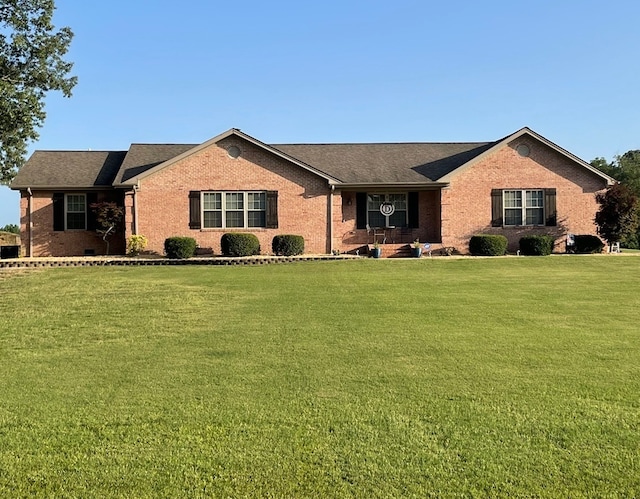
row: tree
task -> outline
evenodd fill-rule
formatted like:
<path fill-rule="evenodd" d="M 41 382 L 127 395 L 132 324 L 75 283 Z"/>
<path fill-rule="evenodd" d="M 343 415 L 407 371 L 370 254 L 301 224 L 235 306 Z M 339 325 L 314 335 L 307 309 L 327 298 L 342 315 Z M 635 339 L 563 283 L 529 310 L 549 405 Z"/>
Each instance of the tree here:
<path fill-rule="evenodd" d="M 591 161 L 591 165 L 603 172 L 620 181 L 621 184 L 627 186 L 636 197 L 640 198 L 640 150 L 630 150 L 623 154 L 615 156 L 613 162 L 607 162 L 602 156 Z M 620 239 L 621 245 L 628 248 L 639 248 L 640 244 L 640 225 L 636 231 Z"/>
<path fill-rule="evenodd" d="M 604 158 L 600 157 L 593 159 L 590 164 L 601 171 L 611 176 L 633 190 L 636 195 L 640 195 L 640 150 L 631 150 L 621 155 L 617 155 L 612 162 L 608 163 Z"/>
<path fill-rule="evenodd" d="M 106 254 L 109 255 L 109 242 L 108 238 L 112 236 L 117 231 L 117 227 L 123 217 L 124 209 L 113 202 L 101 202 L 97 203 L 93 203 L 89 206 L 93 211 L 95 215 L 96 225 L 97 226 L 96 231 L 102 238 L 106 245 Z"/>
<path fill-rule="evenodd" d="M 591 165 L 604 173 L 620 181 L 619 176 L 620 172 L 615 161 L 610 163 L 606 161 L 606 159 L 602 157 L 597 157 L 590 162 Z"/>
<path fill-rule="evenodd" d="M 7 183 L 14 177 L 18 169 L 24 164 L 28 143 L 39 138 L 38 129 L 43 125 L 46 115 L 43 102 L 48 91 L 61 91 L 65 97 L 70 97 L 78 78 L 69 75 L 73 64 L 62 59 L 68 50 L 73 34 L 68 26 L 56 31 L 51 21 L 55 9 L 54 0 L 1 0 L 0 5 L 0 183 Z"/>
<path fill-rule="evenodd" d="M 20 234 L 20 229 L 18 225 L 14 224 L 8 224 L 3 227 L 0 227 L 0 232 L 8 232 L 16 234 Z"/>
<path fill-rule="evenodd" d="M 619 175 L 621 183 L 627 186 L 638 196 L 640 196 L 640 150 L 631 150 L 616 158 L 617 165 L 620 171 Z"/>
<path fill-rule="evenodd" d="M 600 193 L 596 195 L 596 200 L 601 206 L 595 217 L 595 221 L 598 227 L 598 234 L 602 236 L 610 245 L 615 242 L 619 242 L 637 231 L 638 227 L 638 213 L 637 211 L 638 199 L 629 187 L 621 184 L 615 184 L 607 189 L 604 193 Z"/>

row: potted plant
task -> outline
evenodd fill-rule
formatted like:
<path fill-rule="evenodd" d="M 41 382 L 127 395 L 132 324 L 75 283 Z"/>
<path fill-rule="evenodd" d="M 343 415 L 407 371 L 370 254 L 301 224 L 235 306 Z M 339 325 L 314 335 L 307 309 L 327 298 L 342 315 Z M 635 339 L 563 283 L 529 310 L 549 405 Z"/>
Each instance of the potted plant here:
<path fill-rule="evenodd" d="M 411 253 L 412 257 L 421 257 L 422 253 L 422 248 L 421 244 L 417 238 L 412 244 L 411 247 Z"/>
<path fill-rule="evenodd" d="M 374 241 L 373 246 L 370 250 L 371 256 L 374 258 L 379 258 L 381 257 L 382 249 L 379 242 L 377 241 L 378 240 Z"/>

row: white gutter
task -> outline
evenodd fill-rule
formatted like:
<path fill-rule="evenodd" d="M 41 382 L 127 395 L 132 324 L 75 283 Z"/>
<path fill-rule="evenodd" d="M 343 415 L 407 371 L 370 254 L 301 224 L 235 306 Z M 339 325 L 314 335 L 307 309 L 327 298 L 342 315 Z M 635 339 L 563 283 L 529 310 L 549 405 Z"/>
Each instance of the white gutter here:
<path fill-rule="evenodd" d="M 32 214 L 33 209 L 32 204 L 32 199 L 33 195 L 30 187 L 28 187 L 27 192 L 29 196 L 28 201 L 28 257 L 32 258 L 33 254 L 33 244 L 32 229 L 33 231 Z"/>

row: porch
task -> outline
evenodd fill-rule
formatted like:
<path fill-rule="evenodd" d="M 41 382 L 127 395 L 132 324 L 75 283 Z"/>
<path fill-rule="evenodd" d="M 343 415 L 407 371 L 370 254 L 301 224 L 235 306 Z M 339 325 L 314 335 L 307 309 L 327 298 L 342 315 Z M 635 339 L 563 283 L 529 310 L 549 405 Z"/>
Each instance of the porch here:
<path fill-rule="evenodd" d="M 408 191 L 397 191 L 390 193 L 383 190 L 376 193 L 352 191 L 343 191 L 335 211 L 340 217 L 334 217 L 334 236 L 332 248 L 348 253 L 368 254 L 370 246 L 376 243 L 384 246 L 383 256 L 410 257 L 410 245 L 417 240 L 423 244 L 428 242 L 439 251 L 441 247 L 441 203 L 440 190 Z"/>
<path fill-rule="evenodd" d="M 411 250 L 413 243 L 379 243 L 378 247 L 381 251 L 380 258 L 413 258 Z M 447 256 L 453 254 L 453 248 L 444 247 L 441 243 L 433 243 L 419 242 L 422 249 L 422 257 L 439 256 Z M 374 244 L 366 244 L 347 252 L 350 254 L 362 256 L 372 256 Z M 428 244 L 428 249 L 424 246 Z"/>

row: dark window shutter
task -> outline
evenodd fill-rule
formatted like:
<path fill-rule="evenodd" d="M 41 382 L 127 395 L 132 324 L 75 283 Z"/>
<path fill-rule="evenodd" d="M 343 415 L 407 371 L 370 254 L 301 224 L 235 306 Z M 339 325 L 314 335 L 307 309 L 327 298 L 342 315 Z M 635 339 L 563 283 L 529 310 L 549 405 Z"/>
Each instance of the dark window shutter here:
<path fill-rule="evenodd" d="M 201 220 L 200 191 L 189 191 L 189 229 L 201 229 Z"/>
<path fill-rule="evenodd" d="M 356 192 L 356 229 L 365 229 L 367 224 L 367 196 L 366 192 Z"/>
<path fill-rule="evenodd" d="M 419 228 L 419 192 L 408 192 L 408 228 Z"/>
<path fill-rule="evenodd" d="M 53 193 L 52 199 L 53 203 L 53 231 L 65 231 L 65 220 L 64 193 Z"/>
<path fill-rule="evenodd" d="M 492 216 L 491 225 L 494 227 L 503 227 L 503 195 L 501 189 L 492 189 L 491 194 L 491 202 Z"/>
<path fill-rule="evenodd" d="M 87 230 L 97 230 L 97 224 L 96 215 L 93 208 L 91 206 L 92 204 L 97 203 L 97 193 L 87 193 L 86 196 L 87 221 Z"/>
<path fill-rule="evenodd" d="M 278 191 L 267 191 L 266 196 L 266 228 L 278 228 Z"/>
<path fill-rule="evenodd" d="M 557 226 L 556 197 L 556 189 L 554 188 L 544 189 L 545 195 L 544 207 L 546 220 L 545 223 L 546 226 Z"/>

